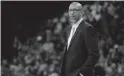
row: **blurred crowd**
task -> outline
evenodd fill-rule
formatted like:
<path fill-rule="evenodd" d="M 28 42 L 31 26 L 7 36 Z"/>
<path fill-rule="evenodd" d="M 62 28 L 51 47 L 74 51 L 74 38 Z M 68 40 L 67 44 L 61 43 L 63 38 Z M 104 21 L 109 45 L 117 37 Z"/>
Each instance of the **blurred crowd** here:
<path fill-rule="evenodd" d="M 6 59 L 2 59 L 1 68 L 1 76 L 59 76 L 59 70 L 61 61 L 63 54 L 63 50 L 65 42 L 65 40 L 60 36 L 61 34 L 61 32 L 65 27 L 70 26 L 68 18 L 68 14 L 69 13 L 65 12 L 59 17 L 56 17 L 52 19 L 48 19 L 48 20 L 44 29 L 35 36 L 26 40 L 25 42 L 21 42 L 17 36 L 15 36 L 13 44 L 13 48 L 14 48 L 18 51 L 18 55 L 13 57 L 12 61 L 10 62 Z M 94 26 L 97 30 L 99 34 L 99 44 L 98 42 L 99 50 L 99 59 L 95 67 L 95 76 L 123 76 L 124 74 L 124 25 L 124 19 L 123 15 L 124 11 L 123 4 L 122 2 L 112 2 L 108 1 L 110 2 L 95 2 L 91 4 L 87 4 L 83 5 L 84 15 L 84 17 L 83 18 Z"/>

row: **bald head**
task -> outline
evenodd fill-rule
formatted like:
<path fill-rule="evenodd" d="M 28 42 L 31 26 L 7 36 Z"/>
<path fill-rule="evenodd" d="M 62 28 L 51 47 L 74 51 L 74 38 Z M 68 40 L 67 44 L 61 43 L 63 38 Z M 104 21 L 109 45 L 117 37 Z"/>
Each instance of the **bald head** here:
<path fill-rule="evenodd" d="M 69 7 L 69 17 L 71 22 L 76 23 L 82 16 L 82 9 L 83 9 L 82 5 L 78 2 L 72 2 Z"/>
<path fill-rule="evenodd" d="M 83 9 L 82 5 L 78 2 L 72 2 L 69 7 L 69 9 L 73 7 L 74 7 L 81 10 Z"/>

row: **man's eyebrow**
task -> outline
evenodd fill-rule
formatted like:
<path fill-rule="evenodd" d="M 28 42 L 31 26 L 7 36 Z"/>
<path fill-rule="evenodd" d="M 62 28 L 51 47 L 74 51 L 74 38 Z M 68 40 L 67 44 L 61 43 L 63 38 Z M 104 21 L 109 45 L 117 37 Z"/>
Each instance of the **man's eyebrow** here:
<path fill-rule="evenodd" d="M 74 9 L 78 10 L 82 10 L 80 9 L 78 9 L 74 8 Z"/>

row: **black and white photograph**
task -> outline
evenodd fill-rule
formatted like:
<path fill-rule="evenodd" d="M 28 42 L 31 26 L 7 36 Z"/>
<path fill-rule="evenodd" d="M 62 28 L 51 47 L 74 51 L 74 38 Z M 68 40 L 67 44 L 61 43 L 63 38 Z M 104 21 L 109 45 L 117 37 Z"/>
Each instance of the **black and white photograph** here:
<path fill-rule="evenodd" d="M 124 2 L 122 1 L 73 1 L 68 1 L 1 1 L 1 76 L 124 76 Z"/>

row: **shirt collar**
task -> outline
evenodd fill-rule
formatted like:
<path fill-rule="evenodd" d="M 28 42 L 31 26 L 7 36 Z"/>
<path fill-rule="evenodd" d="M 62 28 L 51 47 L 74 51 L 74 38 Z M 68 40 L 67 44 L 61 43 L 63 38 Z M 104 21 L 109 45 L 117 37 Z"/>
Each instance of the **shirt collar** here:
<path fill-rule="evenodd" d="M 84 18 L 80 18 L 77 23 L 73 24 L 73 26 L 71 26 L 77 28 L 83 19 Z"/>

